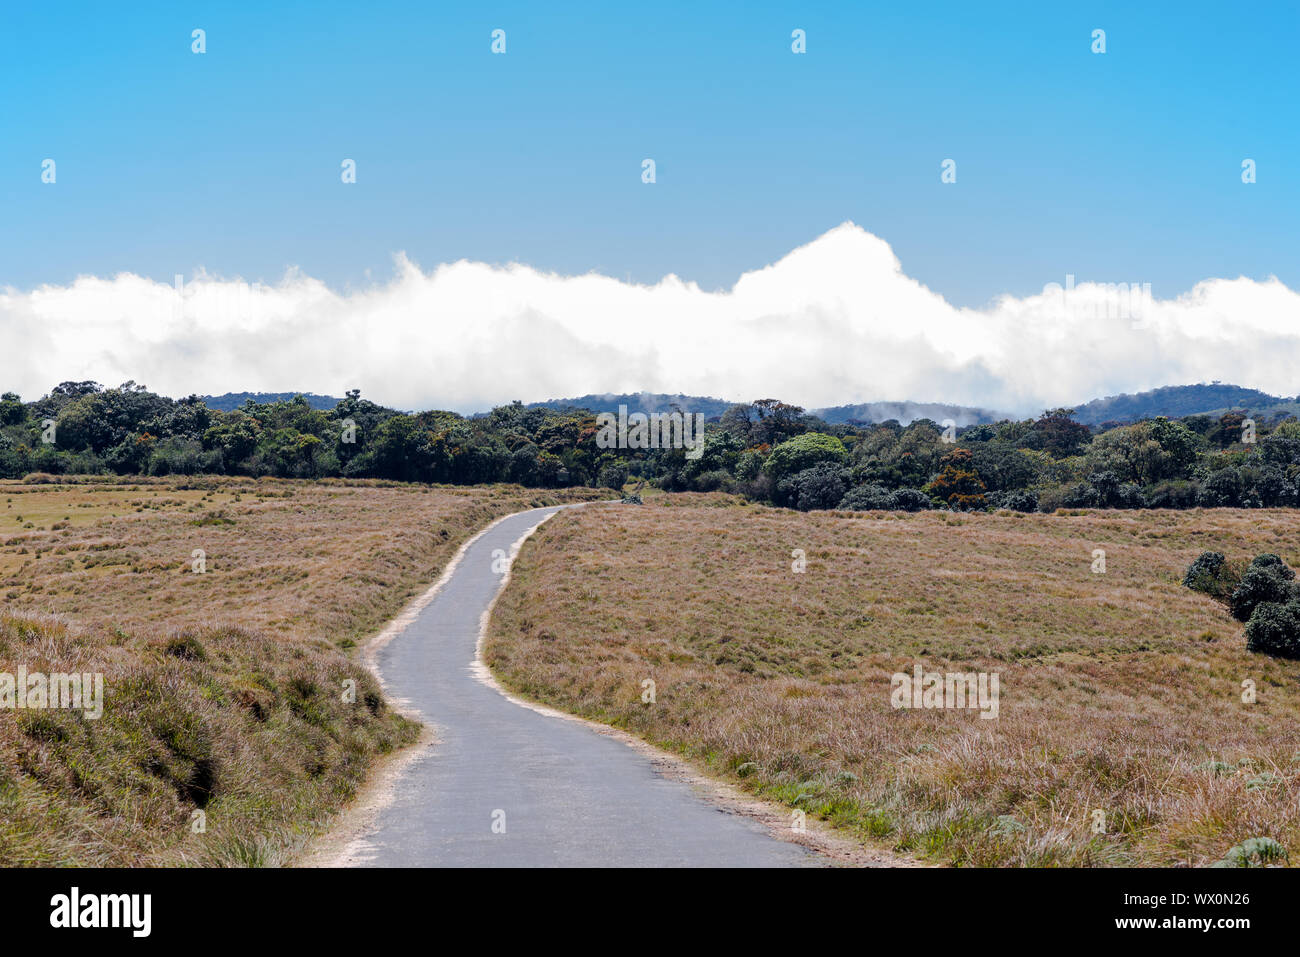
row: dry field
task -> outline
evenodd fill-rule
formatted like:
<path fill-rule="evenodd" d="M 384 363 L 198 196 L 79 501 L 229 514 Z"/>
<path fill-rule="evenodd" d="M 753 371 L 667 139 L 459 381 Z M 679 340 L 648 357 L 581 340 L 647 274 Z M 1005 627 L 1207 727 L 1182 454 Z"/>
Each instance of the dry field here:
<path fill-rule="evenodd" d="M 95 721 L 74 710 L 0 710 L 0 865 L 276 864 L 285 862 L 357 786 L 375 757 L 414 739 L 416 727 L 390 710 L 372 679 L 347 653 L 432 581 L 462 542 L 494 518 L 535 505 L 599 497 L 595 492 L 538 493 L 517 487 L 450 488 L 386 484 L 200 478 L 168 480 L 85 480 L 60 484 L 0 482 L 0 671 L 104 673 L 104 715 Z M 346 679 L 356 681 L 355 700 L 343 700 Z M 195 573 L 195 550 L 203 551 L 204 572 Z"/>
<path fill-rule="evenodd" d="M 494 615 L 487 658 L 504 683 L 528 697 L 632 731 L 754 791 L 931 862 L 983 866 L 1209 865 L 1247 837 L 1273 837 L 1300 859 L 1300 664 L 1247 653 L 1242 628 L 1215 602 L 1179 585 L 1186 566 L 1204 549 L 1246 559 L 1266 550 L 1300 566 L 1300 525 L 1294 510 L 1102 511 L 1076 514 L 800 513 L 751 505 L 720 495 L 680 495 L 639 506 L 602 506 L 559 514 L 526 543 Z M 977 710 L 892 708 L 890 677 L 921 663 L 927 671 L 999 674 L 999 717 L 983 720 Z M 806 571 L 792 571 L 794 549 L 805 551 Z M 644 680 L 655 682 L 655 703 L 642 702 Z M 1093 572 L 1095 549 L 1105 550 L 1105 573 Z M 1243 702 L 1245 681 L 1254 682 L 1255 702 Z"/>

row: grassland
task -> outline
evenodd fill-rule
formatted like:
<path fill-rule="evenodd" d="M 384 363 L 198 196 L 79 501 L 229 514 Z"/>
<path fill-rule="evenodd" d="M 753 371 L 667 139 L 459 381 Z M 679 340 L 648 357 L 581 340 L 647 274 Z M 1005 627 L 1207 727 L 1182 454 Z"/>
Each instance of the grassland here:
<path fill-rule="evenodd" d="M 309 835 L 352 794 L 375 757 L 414 739 L 417 728 L 389 708 L 371 677 L 349 652 L 431 582 L 463 541 L 494 518 L 531 506 L 600 496 L 582 489 L 559 496 L 512 487 L 449 488 L 376 483 L 312 482 L 202 478 L 187 480 L 0 481 L 0 671 L 104 673 L 104 714 L 96 721 L 75 710 L 0 710 L 0 865 L 279 864 L 290 860 Z M 355 697 L 343 693 L 348 679 L 356 683 Z"/>
<path fill-rule="evenodd" d="M 1076 514 L 800 513 L 748 505 L 722 495 L 682 495 L 558 514 L 525 545 L 494 615 L 486 654 L 502 683 L 531 698 L 632 731 L 756 793 L 824 818 L 869 842 L 884 843 L 934 862 L 974 866 L 1208 866 L 1245 838 L 1272 837 L 1300 859 L 1300 663 L 1249 654 L 1239 625 L 1218 604 L 1179 585 L 1185 567 L 1204 549 L 1244 558 L 1269 550 L 1300 566 L 1300 522 L 1286 510 L 1102 511 Z M 990 672 L 1001 676 L 998 719 L 981 719 L 978 711 L 891 708 L 891 676 L 918 663 L 931 671 Z M 793 572 L 793 550 L 806 554 L 806 571 Z M 644 680 L 655 682 L 655 702 L 643 701 Z M 1105 572 L 1094 571 L 1097 548 L 1105 551 Z M 1254 703 L 1242 701 L 1246 681 L 1254 682 Z"/>

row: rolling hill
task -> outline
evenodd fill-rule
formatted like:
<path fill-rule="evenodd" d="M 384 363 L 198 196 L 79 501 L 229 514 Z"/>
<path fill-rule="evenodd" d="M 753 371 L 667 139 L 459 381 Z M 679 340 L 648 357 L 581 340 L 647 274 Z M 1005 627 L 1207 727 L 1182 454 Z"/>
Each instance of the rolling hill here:
<path fill-rule="evenodd" d="M 221 411 L 231 411 L 240 407 L 249 399 L 259 403 L 267 403 L 289 400 L 300 394 L 305 398 L 313 409 L 322 410 L 332 410 L 342 399 L 337 397 L 325 396 L 312 393 L 301 393 L 291 391 L 278 393 L 250 392 L 226 393 L 220 396 L 202 396 L 202 401 L 210 409 Z"/>
<path fill-rule="evenodd" d="M 1096 399 L 1076 407 L 1076 420 L 1084 424 L 1095 425 L 1108 421 L 1133 422 L 1157 416 L 1177 418 L 1198 414 L 1218 413 L 1231 409 L 1249 411 L 1264 417 L 1272 417 L 1273 413 L 1294 414 L 1297 408 L 1297 400 L 1272 395 L 1258 390 L 1215 382 L 1210 384 L 1170 386 L 1133 394 L 1123 394 Z"/>
<path fill-rule="evenodd" d="M 1094 399 L 1076 406 L 1075 419 L 1083 424 L 1128 423 L 1158 416 L 1177 418 L 1198 414 L 1218 414 L 1231 409 L 1247 411 L 1266 421 L 1300 413 L 1300 397 L 1277 396 L 1255 389 L 1218 383 L 1168 386 L 1137 393 L 1126 393 Z M 879 401 L 808 410 L 830 424 L 882 422 L 893 419 L 905 424 L 922 417 L 939 423 L 951 418 L 959 427 L 1021 417 L 989 409 L 937 402 Z M 719 398 L 645 392 L 593 394 L 528 403 L 525 407 L 557 409 L 576 408 L 595 412 L 616 411 L 623 404 L 629 411 L 646 413 L 678 410 L 701 413 L 714 421 L 736 402 Z M 290 399 L 300 393 L 290 392 L 242 392 L 202 397 L 208 408 L 225 411 L 236 409 L 250 399 L 263 403 Z M 302 393 L 313 409 L 331 410 L 342 400 L 338 397 Z"/>

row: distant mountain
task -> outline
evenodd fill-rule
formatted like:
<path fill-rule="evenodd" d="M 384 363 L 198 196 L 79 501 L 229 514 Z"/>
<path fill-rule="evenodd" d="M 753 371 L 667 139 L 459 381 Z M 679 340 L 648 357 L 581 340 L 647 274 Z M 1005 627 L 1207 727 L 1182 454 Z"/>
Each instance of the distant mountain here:
<path fill-rule="evenodd" d="M 202 396 L 202 401 L 210 409 L 222 411 L 231 411 L 240 407 L 249 399 L 262 403 L 291 400 L 297 395 L 302 394 L 312 408 L 325 411 L 332 410 L 342 399 L 310 393 L 284 392 L 279 393 L 247 392 L 239 393 L 227 393 L 220 396 Z"/>
<path fill-rule="evenodd" d="M 959 426 L 997 421 L 1008 416 L 987 410 L 937 403 L 893 402 L 877 402 L 808 411 L 834 425 L 850 421 L 877 422 L 894 419 L 906 424 L 918 418 L 933 418 L 937 423 L 950 418 Z M 530 403 L 527 408 L 545 407 L 553 409 L 576 408 L 597 412 L 616 412 L 619 405 L 627 405 L 628 413 L 672 411 L 675 406 L 686 412 L 703 413 L 707 419 L 717 418 L 738 402 L 708 397 L 651 393 L 592 395 Z"/>
<path fill-rule="evenodd" d="M 526 408 L 546 408 L 558 410 L 569 408 L 583 409 L 594 412 L 608 412 L 617 413 L 620 405 L 626 406 L 629 413 L 672 412 L 674 408 L 687 413 L 703 413 L 707 419 L 717 418 L 736 402 L 704 397 L 651 393 L 629 394 L 591 394 L 573 398 L 559 399 L 528 403 Z"/>
<path fill-rule="evenodd" d="M 994 422 L 1017 417 L 984 409 L 939 403 L 897 402 L 874 402 L 854 405 L 845 405 L 811 411 L 830 424 L 851 422 L 878 423 L 893 419 L 905 425 L 917 419 L 928 418 L 938 423 L 951 419 L 957 427 Z"/>
<path fill-rule="evenodd" d="M 1263 421 L 1300 413 L 1300 397 L 1291 398 L 1276 396 L 1254 389 L 1217 383 L 1171 386 L 1133 394 L 1123 394 L 1094 399 L 1076 408 L 1075 420 L 1088 425 L 1134 422 L 1157 416 L 1179 418 L 1196 414 L 1218 414 L 1231 409 L 1247 410 Z M 949 418 L 959 427 L 1021 417 L 982 408 L 943 403 L 879 401 L 808 410 L 833 425 L 847 422 L 876 423 L 894 419 L 905 425 L 921 417 L 940 423 Z M 618 394 L 594 394 L 528 403 L 526 408 L 582 409 L 594 412 L 617 412 L 619 405 L 625 405 L 629 412 L 667 412 L 676 408 L 689 413 L 703 413 L 708 420 L 716 419 L 737 402 L 717 398 L 647 392 Z M 263 393 L 241 392 L 201 398 L 209 408 L 228 411 L 241 407 L 249 398 L 261 403 L 293 399 L 297 392 Z M 303 392 L 312 409 L 333 410 L 341 398 Z"/>
<path fill-rule="evenodd" d="M 1076 420 L 1084 424 L 1095 425 L 1105 422 L 1134 422 L 1158 416 L 1178 418 L 1196 414 L 1220 413 L 1232 409 L 1246 410 L 1267 418 L 1277 414 L 1294 414 L 1299 405 L 1298 400 L 1275 396 L 1258 390 L 1217 383 L 1165 387 L 1134 394 L 1123 394 L 1096 399 L 1076 408 Z"/>

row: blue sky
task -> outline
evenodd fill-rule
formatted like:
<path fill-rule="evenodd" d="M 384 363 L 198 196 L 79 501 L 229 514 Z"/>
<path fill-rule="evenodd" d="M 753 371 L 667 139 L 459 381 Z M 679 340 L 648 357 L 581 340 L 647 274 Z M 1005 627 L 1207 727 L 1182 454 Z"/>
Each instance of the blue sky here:
<path fill-rule="evenodd" d="M 890 243 L 907 273 L 958 305 L 981 306 L 998 294 L 1028 295 L 1072 272 L 1081 280 L 1151 282 L 1155 296 L 1173 296 L 1205 278 L 1271 275 L 1300 288 L 1300 72 L 1295 68 L 1300 22 L 1296 4 L 993 4 L 624 4 L 380 3 L 83 3 L 7 5 L 0 41 L 0 284 L 20 288 L 129 271 L 164 281 L 203 268 L 216 275 L 274 282 L 292 265 L 342 291 L 390 278 L 399 249 L 424 268 L 463 258 L 652 282 L 670 272 L 716 290 L 849 219 Z M 207 54 L 191 54 L 191 29 L 207 30 Z M 57 184 L 40 183 L 41 160 L 57 160 Z M 357 160 L 358 183 L 340 183 L 342 159 Z M 490 53 L 492 29 L 507 30 L 507 54 Z M 940 162 L 957 160 L 957 184 L 940 183 Z M 792 29 L 806 30 L 808 53 L 790 53 Z M 1258 183 L 1240 182 L 1242 159 L 1257 161 Z M 641 160 L 655 158 L 658 182 L 641 183 Z M 1094 28 L 1106 30 L 1107 53 L 1089 51 Z"/>

